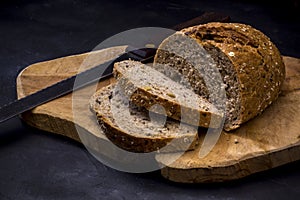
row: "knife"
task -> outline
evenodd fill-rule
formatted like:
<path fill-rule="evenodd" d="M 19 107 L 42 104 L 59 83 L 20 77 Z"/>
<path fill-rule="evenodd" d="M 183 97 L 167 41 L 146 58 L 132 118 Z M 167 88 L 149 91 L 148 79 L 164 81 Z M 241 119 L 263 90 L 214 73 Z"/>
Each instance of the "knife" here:
<path fill-rule="evenodd" d="M 145 48 L 132 50 L 132 47 L 128 47 L 125 52 L 116 58 L 99 65 L 75 75 L 34 93 L 30 95 L 14 101 L 0 107 L 0 123 L 1 123 L 24 112 L 32 109 L 40 105 L 79 89 L 87 85 L 105 78 L 112 75 L 113 67 L 114 63 L 124 60 L 129 59 L 140 61 L 144 63 L 151 61 L 156 53 L 156 49 L 152 48 Z M 190 26 L 198 24 L 205 23 L 212 21 L 226 22 L 231 19 L 227 16 L 219 13 L 209 12 L 202 15 L 180 24 L 176 25 L 171 29 L 178 30 Z M 74 85 L 76 78 L 87 81 Z M 100 78 L 99 75 L 103 75 Z"/>
<path fill-rule="evenodd" d="M 79 89 L 96 81 L 102 80 L 112 75 L 114 63 L 129 59 L 142 62 L 143 63 L 150 62 L 153 58 L 157 49 L 151 48 L 144 48 L 140 49 L 130 50 L 133 47 L 127 47 L 126 51 L 118 57 L 114 59 L 108 61 L 102 64 L 95 66 L 90 69 L 77 74 L 70 77 L 50 86 L 36 92 L 30 95 L 5 105 L 0 108 L 0 123 L 1 123 L 11 118 L 40 105 L 47 102 Z M 76 78 L 86 81 L 74 85 Z M 101 75 L 101 77 L 98 76 Z"/>

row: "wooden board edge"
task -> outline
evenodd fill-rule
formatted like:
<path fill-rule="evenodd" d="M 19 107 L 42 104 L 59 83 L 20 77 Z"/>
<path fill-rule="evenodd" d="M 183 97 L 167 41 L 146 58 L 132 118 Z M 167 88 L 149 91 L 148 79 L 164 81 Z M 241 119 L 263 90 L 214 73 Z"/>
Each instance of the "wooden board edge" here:
<path fill-rule="evenodd" d="M 234 163 L 230 165 L 217 167 L 197 168 L 184 169 L 182 168 L 174 168 L 167 166 L 161 169 L 161 175 L 165 178 L 173 182 L 184 183 L 204 183 L 225 182 L 240 179 L 271 169 L 293 162 L 300 160 L 300 142 L 287 148 L 274 151 L 262 155 L 258 157 L 253 157 L 238 161 L 235 165 Z"/>

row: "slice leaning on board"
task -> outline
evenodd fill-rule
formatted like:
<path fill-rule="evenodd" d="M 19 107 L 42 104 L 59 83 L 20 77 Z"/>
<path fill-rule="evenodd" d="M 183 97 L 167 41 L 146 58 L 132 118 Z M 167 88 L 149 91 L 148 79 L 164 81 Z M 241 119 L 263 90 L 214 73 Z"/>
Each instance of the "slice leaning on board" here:
<path fill-rule="evenodd" d="M 128 98 L 130 103 L 147 109 L 148 115 L 157 111 L 152 107 L 157 104 L 161 105 L 165 111 L 158 113 L 188 124 L 209 128 L 215 128 L 223 124 L 221 119 L 223 114 L 225 123 L 223 128 L 227 131 L 237 129 L 242 124 L 262 113 L 267 106 L 277 99 L 285 76 L 285 68 L 279 52 L 275 45 L 261 32 L 247 25 L 234 23 L 210 23 L 184 29 L 165 39 L 159 47 L 154 60 L 153 68 L 134 61 L 125 61 L 115 64 L 114 74 L 125 93 L 130 94 Z M 214 73 L 219 74 L 223 85 L 217 86 L 217 92 L 223 88 L 226 95 L 224 105 L 220 105 L 218 97 L 210 94 L 211 90 L 204 76 L 210 76 L 214 77 Z M 189 57 L 196 58 L 203 57 L 203 53 L 213 61 L 213 66 L 206 62 L 200 66 L 190 62 Z M 195 51 L 195 48 L 187 43 L 182 44 L 180 38 L 187 38 L 200 46 L 203 52 Z M 98 112 L 97 116 L 100 124 L 103 124 L 103 116 Z M 180 55 L 173 53 L 179 50 L 186 52 Z M 183 89 L 182 80 L 190 87 Z M 126 150 L 136 151 L 134 145 L 131 150 L 129 145 Z M 141 132 L 140 138 L 144 137 Z M 218 69 L 213 71 L 211 68 Z M 177 73 L 169 73 L 174 71 Z"/>
<path fill-rule="evenodd" d="M 163 106 L 167 116 L 176 120 L 189 124 L 206 128 L 210 127 L 215 128 L 219 127 L 221 124 L 222 113 L 213 105 L 203 98 L 196 94 L 192 91 L 179 83 L 172 80 L 163 74 L 149 66 L 136 61 L 131 61 L 127 61 L 119 62 L 114 65 L 114 74 L 116 78 L 120 83 L 120 85 L 128 95 L 131 102 L 140 107 L 144 107 L 148 110 L 155 112 L 154 106 L 157 104 Z"/>

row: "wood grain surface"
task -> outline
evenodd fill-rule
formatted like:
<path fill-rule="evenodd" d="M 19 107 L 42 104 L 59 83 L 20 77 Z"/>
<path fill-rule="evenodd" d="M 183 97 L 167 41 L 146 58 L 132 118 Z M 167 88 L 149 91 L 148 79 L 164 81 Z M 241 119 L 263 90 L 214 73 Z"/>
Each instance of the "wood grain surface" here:
<path fill-rule="evenodd" d="M 177 160 L 171 164 L 162 168 L 161 172 L 163 176 L 171 181 L 189 183 L 216 182 L 238 179 L 249 175 L 295 161 L 300 159 L 300 59 L 289 57 L 283 57 L 286 65 L 287 74 L 285 83 L 282 88 L 282 93 L 277 101 L 273 104 L 261 115 L 250 121 L 235 131 L 231 132 L 222 132 L 217 143 L 209 154 L 202 158 L 198 157 L 201 145 L 195 150 L 186 153 Z M 118 156 L 118 151 L 114 151 L 111 147 L 110 143 L 101 131 L 95 119 L 95 116 L 90 112 L 88 104 L 90 95 L 98 88 L 109 84 L 114 81 L 113 77 L 99 82 L 98 85 L 91 85 L 76 92 L 51 101 L 21 115 L 24 121 L 33 127 L 53 133 L 63 135 L 88 145 L 92 149 L 97 149 L 102 151 L 104 155 L 106 154 Z M 19 75 L 17 79 L 17 88 L 18 98 L 21 98 L 77 73 L 82 70 L 86 69 L 106 61 L 123 52 L 126 47 L 115 47 L 117 48 L 103 50 L 95 52 L 76 55 L 60 58 L 31 65 L 24 69 Z M 161 165 L 169 162 L 176 154 L 158 154 L 156 158 Z M 89 135 L 89 137 L 82 137 L 78 132 Z M 201 136 L 202 140 L 205 138 L 205 132 Z M 74 104 L 74 99 L 78 102 Z M 81 99 L 82 96 L 86 97 Z"/>

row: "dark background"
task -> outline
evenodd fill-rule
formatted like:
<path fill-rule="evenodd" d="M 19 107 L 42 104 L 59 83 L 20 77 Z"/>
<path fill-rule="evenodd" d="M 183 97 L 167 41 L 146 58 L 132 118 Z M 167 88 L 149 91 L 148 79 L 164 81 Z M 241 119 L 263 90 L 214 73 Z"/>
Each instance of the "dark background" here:
<path fill-rule="evenodd" d="M 220 12 L 230 16 L 233 22 L 240 22 L 249 24 L 261 30 L 272 39 L 283 55 L 300 57 L 300 11 L 298 1 L 282 1 L 270 3 L 259 1 L 209 0 L 205 1 L 177 0 L 170 1 L 148 0 L 123 1 L 119 0 L 82 1 L 76 0 L 35 0 L 19 1 L 13 0 L 0 2 L 0 105 L 10 102 L 16 98 L 15 80 L 19 72 L 28 65 L 38 62 L 64 56 L 86 52 L 92 50 L 98 43 L 115 34 L 133 28 L 149 26 L 168 27 L 200 15 L 206 11 Z M 28 127 L 16 117 L 0 125 L 0 199 L 129 199 L 299 199 L 300 193 L 300 161 L 236 181 L 220 184 L 212 184 L 188 185 L 172 183 L 160 177 L 159 172 L 155 172 L 144 174 L 130 174 L 116 171 L 100 163 L 80 144 L 61 136 L 52 135 L 48 133 Z"/>

